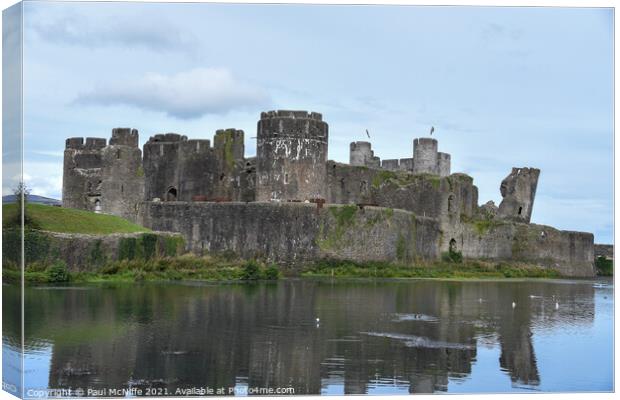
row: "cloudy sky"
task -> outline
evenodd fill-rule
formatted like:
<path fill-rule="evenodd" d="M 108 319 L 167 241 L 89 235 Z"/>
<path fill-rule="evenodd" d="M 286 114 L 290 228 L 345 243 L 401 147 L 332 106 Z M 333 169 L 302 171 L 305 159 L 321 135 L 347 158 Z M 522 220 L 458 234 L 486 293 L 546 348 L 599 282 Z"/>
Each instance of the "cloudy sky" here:
<path fill-rule="evenodd" d="M 261 111 L 276 109 L 301 109 L 321 112 L 330 126 L 329 158 L 348 162 L 348 142 L 365 139 L 365 128 L 371 132 L 374 152 L 382 158 L 412 157 L 412 138 L 425 135 L 433 125 L 441 151 L 452 153 L 453 171 L 471 174 L 480 191 L 480 202 L 500 201 L 499 184 L 513 166 L 530 166 L 542 169 L 532 221 L 565 229 L 595 232 L 596 242 L 611 242 L 613 218 L 613 15 L 610 9 L 377 6 L 350 6 L 27 2 L 24 6 L 24 94 L 25 174 L 34 193 L 59 198 L 61 193 L 63 140 L 70 136 L 108 137 L 113 127 L 129 126 L 140 130 L 142 144 L 154 133 L 177 132 L 198 138 L 211 138 L 216 129 L 232 127 L 246 131 L 246 156 L 255 155 L 256 122 Z"/>

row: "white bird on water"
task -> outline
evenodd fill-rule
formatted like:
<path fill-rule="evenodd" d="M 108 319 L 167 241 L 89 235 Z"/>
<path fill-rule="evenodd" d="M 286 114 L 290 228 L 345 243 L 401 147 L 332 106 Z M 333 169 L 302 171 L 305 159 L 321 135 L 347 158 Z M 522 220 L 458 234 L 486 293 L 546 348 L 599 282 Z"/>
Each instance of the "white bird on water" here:
<path fill-rule="evenodd" d="M 320 321 L 320 320 L 317 316 L 316 321 L 318 324 Z"/>
<path fill-rule="evenodd" d="M 512 302 L 512 308 L 515 308 L 516 307 L 516 303 L 514 302 Z"/>
<path fill-rule="evenodd" d="M 555 308 L 556 310 L 559 309 L 559 304 L 557 301 L 555 304 Z"/>

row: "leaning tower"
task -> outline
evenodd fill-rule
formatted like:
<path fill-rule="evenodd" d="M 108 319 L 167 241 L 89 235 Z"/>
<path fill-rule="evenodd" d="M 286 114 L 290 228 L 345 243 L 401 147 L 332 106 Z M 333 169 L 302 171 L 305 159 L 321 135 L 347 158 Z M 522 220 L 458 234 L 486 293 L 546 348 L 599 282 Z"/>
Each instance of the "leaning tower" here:
<path fill-rule="evenodd" d="M 257 201 L 281 200 L 299 200 L 303 201 L 315 198 L 325 198 L 327 185 L 326 166 L 328 147 L 328 124 L 323 121 L 321 114 L 313 112 L 280 110 L 262 113 L 257 127 L 257 178 L 256 197 Z"/>

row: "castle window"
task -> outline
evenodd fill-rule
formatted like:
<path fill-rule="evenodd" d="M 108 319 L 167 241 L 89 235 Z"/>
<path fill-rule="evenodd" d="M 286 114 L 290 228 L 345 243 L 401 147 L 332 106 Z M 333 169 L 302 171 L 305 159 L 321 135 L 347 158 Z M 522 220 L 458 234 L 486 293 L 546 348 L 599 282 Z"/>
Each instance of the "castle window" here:
<path fill-rule="evenodd" d="M 177 197 L 177 189 L 174 187 L 170 187 L 172 188 L 169 188 L 166 194 L 166 201 L 176 201 Z"/>
<path fill-rule="evenodd" d="M 120 150 L 121 149 L 117 150 L 116 157 L 117 155 L 117 159 L 120 159 L 121 157 L 121 152 Z"/>
<path fill-rule="evenodd" d="M 284 184 L 288 184 L 288 178 L 289 178 L 288 174 L 284 174 Z"/>
<path fill-rule="evenodd" d="M 518 215 L 521 215 L 522 213 L 522 207 L 519 207 L 518 211 Z"/>
<path fill-rule="evenodd" d="M 124 185 L 121 185 L 121 193 L 125 192 L 124 191 Z"/>
<path fill-rule="evenodd" d="M 220 177 L 220 181 L 223 181 L 225 177 L 225 174 L 221 174 Z"/>
<path fill-rule="evenodd" d="M 96 201 L 95 199 L 95 203 L 94 212 L 96 213 L 100 213 L 101 211 L 101 206 L 100 201 L 98 198 Z"/>
<path fill-rule="evenodd" d="M 452 195 L 451 194 L 448 198 L 448 212 L 452 212 L 453 210 L 453 206 L 454 196 Z"/>

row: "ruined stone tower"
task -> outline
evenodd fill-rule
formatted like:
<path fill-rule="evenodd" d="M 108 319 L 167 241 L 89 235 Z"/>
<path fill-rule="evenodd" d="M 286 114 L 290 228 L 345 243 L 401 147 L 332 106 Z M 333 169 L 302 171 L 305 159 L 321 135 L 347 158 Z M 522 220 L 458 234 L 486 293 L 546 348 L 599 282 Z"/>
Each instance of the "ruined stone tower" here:
<path fill-rule="evenodd" d="M 173 179 L 168 183 L 155 183 L 161 188 L 172 188 L 177 190 L 176 196 L 174 193 L 162 197 L 162 200 L 168 200 L 191 201 L 194 196 L 208 196 L 214 185 L 215 160 L 213 156 L 213 151 L 210 140 L 204 139 L 191 139 L 176 142 L 177 152 L 176 170 Z M 171 177 L 172 173 L 167 174 Z"/>
<path fill-rule="evenodd" d="M 413 151 L 414 155 L 413 160 L 413 173 L 417 174 L 421 173 L 425 173 L 443 176 L 450 176 L 450 154 L 438 152 L 438 143 L 436 139 L 430 138 L 416 138 L 413 142 Z"/>
<path fill-rule="evenodd" d="M 187 141 L 187 137 L 174 133 L 168 133 L 164 134 L 158 134 L 150 138 L 148 142 L 144 145 L 143 167 L 145 175 L 145 200 L 150 201 L 157 199 L 164 201 L 177 201 L 179 194 L 178 167 L 180 143 Z"/>
<path fill-rule="evenodd" d="M 255 196 L 254 187 L 255 170 L 253 161 L 244 159 L 244 132 L 236 129 L 217 130 L 214 139 L 214 147 L 208 139 L 190 139 L 175 133 L 159 134 L 151 137 L 144 147 L 144 156 L 143 160 L 145 185 L 144 199 L 150 201 L 157 199 L 164 201 L 253 201 Z"/>
<path fill-rule="evenodd" d="M 501 183 L 500 190 L 503 199 L 499 206 L 498 215 L 501 218 L 508 219 L 520 222 L 530 222 L 537 186 L 540 170 L 535 168 L 513 168 L 511 172 Z"/>
<path fill-rule="evenodd" d="M 306 200 L 314 198 L 325 198 L 327 193 L 327 181 L 326 166 L 328 147 L 328 125 L 322 119 L 322 115 L 314 112 L 278 110 L 262 113 L 258 123 L 257 142 L 257 180 L 256 197 L 257 201 L 282 200 Z"/>
<path fill-rule="evenodd" d="M 100 211 L 101 207 L 102 172 L 103 161 L 102 160 L 102 150 L 106 145 L 106 138 L 86 138 L 86 142 L 81 136 L 67 139 L 64 153 L 62 201 L 63 207 L 75 208 L 93 211 Z"/>
<path fill-rule="evenodd" d="M 351 142 L 350 147 L 350 165 L 357 166 L 364 166 L 376 168 L 380 168 L 380 158 L 375 156 L 373 151 L 371 147 L 371 143 L 364 141 L 359 141 L 355 142 Z"/>
<path fill-rule="evenodd" d="M 117 215 L 136 222 L 138 209 L 138 203 L 144 199 L 144 173 L 142 165 L 142 153 L 138 146 L 139 136 L 137 130 L 128 128 L 114 128 L 112 134 L 109 145 L 102 149 L 102 193 L 100 205 L 102 212 Z"/>
<path fill-rule="evenodd" d="M 240 194 L 242 170 L 244 166 L 244 131 L 231 128 L 216 131 L 214 138 L 214 150 L 215 154 L 217 175 L 214 180 L 215 182 L 213 195 L 219 198 L 229 200 L 240 199 Z"/>

